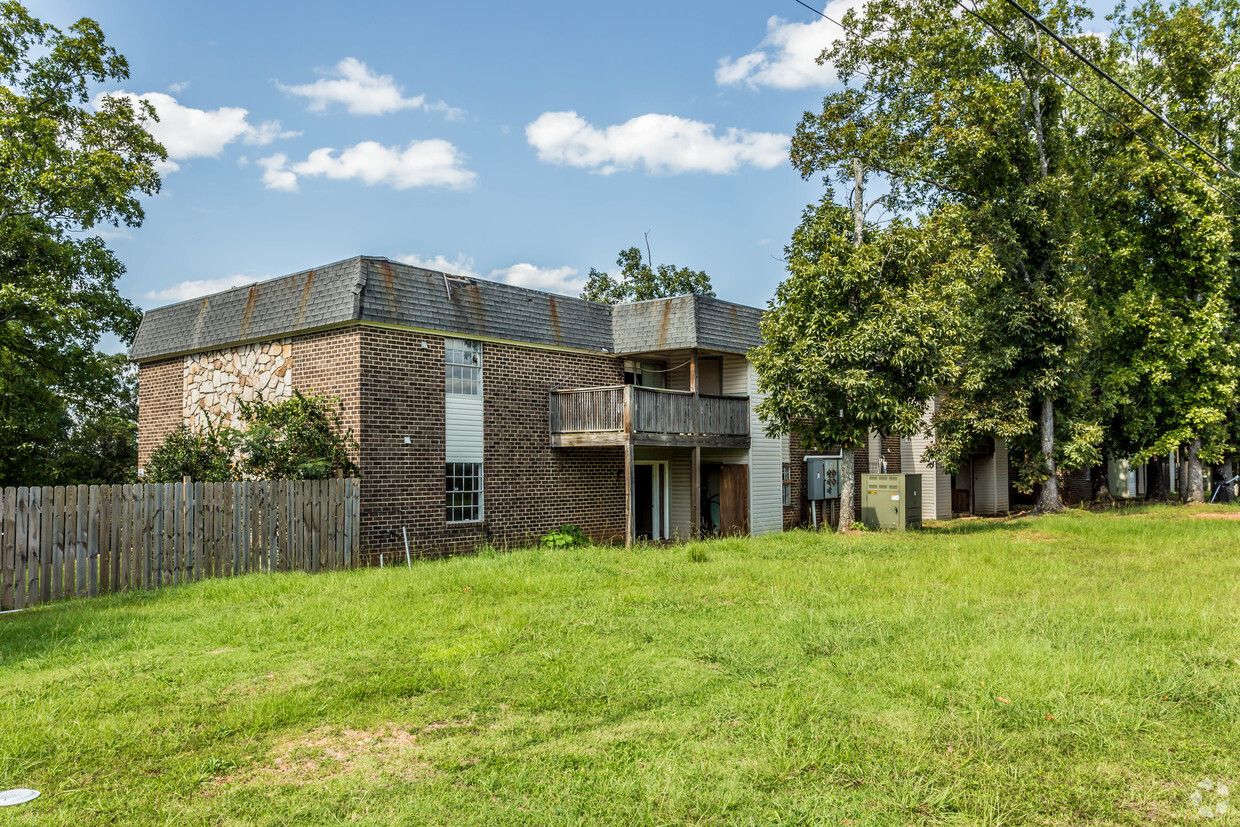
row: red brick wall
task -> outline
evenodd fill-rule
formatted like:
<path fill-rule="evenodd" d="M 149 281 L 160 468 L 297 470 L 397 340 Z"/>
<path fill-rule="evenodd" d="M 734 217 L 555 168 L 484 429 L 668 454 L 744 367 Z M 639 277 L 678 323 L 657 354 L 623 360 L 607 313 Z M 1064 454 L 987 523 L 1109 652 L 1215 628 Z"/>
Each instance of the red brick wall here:
<path fill-rule="evenodd" d="M 887 462 L 887 472 L 894 474 L 903 473 L 902 469 L 901 448 L 901 438 L 898 436 L 884 436 L 881 445 L 881 452 L 882 458 Z"/>
<path fill-rule="evenodd" d="M 296 337 L 292 339 L 292 376 L 294 388 L 304 393 L 340 399 L 338 409 L 341 413 L 343 427 L 352 430 L 354 439 L 360 442 L 361 424 L 361 329 L 356 327 Z M 360 460 L 359 451 L 355 450 L 352 458 L 356 463 Z"/>
<path fill-rule="evenodd" d="M 486 343 L 483 355 L 486 499 L 486 522 L 493 536 L 516 542 L 528 541 L 564 524 L 576 525 L 596 540 L 624 539 L 624 517 L 623 448 L 550 448 L 548 396 L 552 387 L 589 387 L 622 383 L 622 361 L 613 357 L 565 353 Z"/>
<path fill-rule="evenodd" d="M 806 466 L 804 461 L 805 451 L 804 446 L 800 438 L 793 435 L 790 439 L 790 465 L 792 493 L 791 505 L 783 508 L 783 528 L 787 530 L 808 524 Z"/>
<path fill-rule="evenodd" d="M 139 406 L 138 415 L 138 464 L 141 468 L 165 438 L 183 422 L 184 413 L 184 357 L 170 359 L 140 364 L 138 379 Z"/>
<path fill-rule="evenodd" d="M 408 531 L 411 548 L 421 556 L 471 550 L 485 541 L 519 546 L 563 524 L 575 524 L 597 539 L 610 539 L 623 533 L 623 458 L 622 449 L 550 449 L 547 394 L 553 386 L 582 387 L 621 382 L 621 362 L 613 357 L 563 353 L 492 343 L 483 343 L 484 467 L 484 519 L 482 523 L 448 524 L 445 516 L 444 338 L 411 332 L 365 328 L 360 331 L 361 400 L 362 558 L 373 563 L 379 554 L 403 556 L 402 526 Z"/>
<path fill-rule="evenodd" d="M 1074 504 L 1091 501 L 1093 494 L 1091 473 L 1090 469 L 1078 469 L 1059 474 L 1061 497 L 1066 504 Z"/>

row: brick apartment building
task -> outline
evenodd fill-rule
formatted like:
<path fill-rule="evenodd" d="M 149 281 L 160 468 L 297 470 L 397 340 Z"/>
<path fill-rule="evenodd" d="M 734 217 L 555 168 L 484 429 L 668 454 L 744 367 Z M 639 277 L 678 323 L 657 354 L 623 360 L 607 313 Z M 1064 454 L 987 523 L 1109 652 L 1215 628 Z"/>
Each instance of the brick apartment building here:
<path fill-rule="evenodd" d="M 769 438 L 755 415 L 756 377 L 745 353 L 759 342 L 760 310 L 704 296 L 687 296 L 612 306 L 417 268 L 374 257 L 356 258 L 147 312 L 129 355 L 139 366 L 139 464 L 181 423 L 230 422 L 241 399 L 281 399 L 295 390 L 339 398 L 343 420 L 359 444 L 363 555 L 403 552 L 402 528 L 422 554 L 470 550 L 485 542 L 525 544 L 562 525 L 575 525 L 597 540 L 674 539 L 702 530 L 726 533 L 779 531 L 805 520 L 802 454 L 787 439 Z"/>

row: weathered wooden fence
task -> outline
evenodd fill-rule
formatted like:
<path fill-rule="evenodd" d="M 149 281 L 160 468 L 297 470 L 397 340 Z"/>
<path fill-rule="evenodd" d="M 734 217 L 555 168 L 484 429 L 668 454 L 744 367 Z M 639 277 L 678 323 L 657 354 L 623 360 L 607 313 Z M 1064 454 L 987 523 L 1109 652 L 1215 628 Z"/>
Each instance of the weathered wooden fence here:
<path fill-rule="evenodd" d="M 22 608 L 58 599 L 130 589 L 147 589 L 251 572 L 314 571 L 349 568 L 358 564 L 359 482 L 350 478 L 330 480 L 7 488 L 0 492 L 0 610 Z"/>

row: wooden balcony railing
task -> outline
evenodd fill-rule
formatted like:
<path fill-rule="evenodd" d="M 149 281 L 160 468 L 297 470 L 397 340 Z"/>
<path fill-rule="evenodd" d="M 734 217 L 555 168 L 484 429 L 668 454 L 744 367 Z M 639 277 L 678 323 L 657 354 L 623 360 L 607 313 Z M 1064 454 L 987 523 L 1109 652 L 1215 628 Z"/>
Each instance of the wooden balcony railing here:
<path fill-rule="evenodd" d="M 552 435 L 588 434 L 649 435 L 747 438 L 749 434 L 749 399 L 741 396 L 713 396 L 628 385 L 551 391 L 550 396 L 550 426 Z"/>

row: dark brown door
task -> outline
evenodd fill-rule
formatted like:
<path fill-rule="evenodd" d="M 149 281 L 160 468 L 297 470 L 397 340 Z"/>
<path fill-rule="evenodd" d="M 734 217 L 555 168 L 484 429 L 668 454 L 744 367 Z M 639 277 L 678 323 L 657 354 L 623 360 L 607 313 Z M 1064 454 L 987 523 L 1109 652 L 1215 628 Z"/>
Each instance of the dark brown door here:
<path fill-rule="evenodd" d="M 635 525 L 636 536 L 643 539 L 652 539 L 654 534 L 653 519 L 654 489 L 654 482 L 653 475 L 657 466 L 649 465 L 636 465 L 634 469 L 635 475 L 634 505 Z"/>
<path fill-rule="evenodd" d="M 744 465 L 721 465 L 720 470 L 720 531 L 725 536 L 748 534 L 748 467 Z"/>

